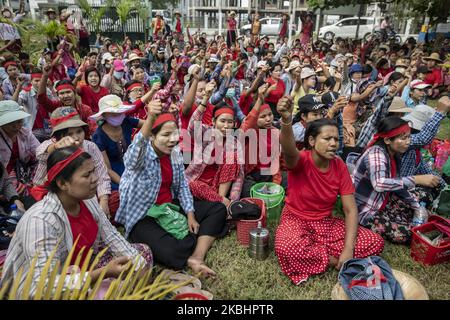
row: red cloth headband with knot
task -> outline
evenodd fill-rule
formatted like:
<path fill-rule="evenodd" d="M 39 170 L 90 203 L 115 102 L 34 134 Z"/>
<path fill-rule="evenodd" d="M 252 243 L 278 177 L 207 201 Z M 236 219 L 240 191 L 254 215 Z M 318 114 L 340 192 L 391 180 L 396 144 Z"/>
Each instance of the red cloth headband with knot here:
<path fill-rule="evenodd" d="M 403 125 L 390 131 L 383 133 L 379 133 L 375 134 L 373 138 L 366 148 L 368 148 L 372 146 L 378 141 L 383 138 L 391 138 L 399 135 L 403 133 L 408 133 L 412 130 L 411 129 L 408 124 L 409 123 L 407 123 Z"/>
<path fill-rule="evenodd" d="M 47 180 L 44 184 L 37 186 L 33 187 L 30 192 L 34 199 L 38 201 L 42 200 L 43 198 L 48 192 L 47 188 L 60 172 L 83 153 L 84 153 L 84 149 L 79 148 L 67 158 L 58 162 L 48 171 L 47 176 Z"/>

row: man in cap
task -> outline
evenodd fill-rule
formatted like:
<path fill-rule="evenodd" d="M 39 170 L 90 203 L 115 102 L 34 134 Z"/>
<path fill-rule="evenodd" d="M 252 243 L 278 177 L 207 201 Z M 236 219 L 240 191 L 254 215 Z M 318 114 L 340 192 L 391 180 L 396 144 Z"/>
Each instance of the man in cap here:
<path fill-rule="evenodd" d="M 402 98 L 408 108 L 413 108 L 418 105 L 426 103 L 426 91 L 431 88 L 431 85 L 421 80 L 418 79 L 411 81 L 410 85 L 405 87 L 402 93 Z"/>
<path fill-rule="evenodd" d="M 293 123 L 294 123 L 292 127 L 296 143 L 299 150 L 303 149 L 304 136 L 308 123 L 312 122 L 316 120 L 324 118 L 327 107 L 322 101 L 321 97 L 319 95 L 311 94 L 307 94 L 298 100 L 299 111 L 295 115 L 293 118 Z"/>

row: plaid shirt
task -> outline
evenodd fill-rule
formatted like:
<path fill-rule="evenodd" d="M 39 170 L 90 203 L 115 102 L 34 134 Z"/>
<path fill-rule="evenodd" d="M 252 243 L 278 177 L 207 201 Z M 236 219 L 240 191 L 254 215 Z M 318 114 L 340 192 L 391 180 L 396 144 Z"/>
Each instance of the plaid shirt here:
<path fill-rule="evenodd" d="M 431 118 L 426 122 L 420 133 L 414 134 L 411 135 L 411 141 L 410 146 L 406 153 L 403 154 L 401 163 L 400 176 L 405 177 L 417 175 L 430 174 L 435 174 L 432 170 L 429 165 L 423 162 L 422 158 L 418 160 L 416 151 L 426 145 L 430 144 L 437 133 L 441 122 L 445 117 L 445 115 L 439 112 L 435 112 Z M 445 186 L 445 183 L 441 177 L 441 187 Z"/>
<path fill-rule="evenodd" d="M 90 141 L 84 140 L 82 148 L 91 155 L 95 168 L 95 172 L 98 178 L 97 193 L 98 196 L 107 195 L 111 194 L 111 182 L 105 163 L 104 159 L 101 152 L 96 144 Z M 48 147 L 57 141 L 54 139 L 50 139 L 43 142 L 36 150 L 36 156 L 38 160 L 38 166 L 32 182 L 36 185 L 42 185 L 46 181 L 47 169 L 47 160 L 49 155 L 47 151 Z"/>
<path fill-rule="evenodd" d="M 201 124 L 201 137 L 197 137 L 196 141 L 202 141 L 201 150 L 199 150 L 196 142 L 193 154 L 194 158 L 193 160 L 186 170 L 186 177 L 189 182 L 194 181 L 199 179 L 208 165 L 207 163 L 212 159 L 205 158 L 212 153 L 205 151 L 206 150 L 212 150 L 215 144 L 214 139 L 211 143 L 210 139 L 205 139 L 206 134 L 204 133 L 213 128 L 207 125 L 202 124 L 203 112 L 198 107 L 192 115 L 189 123 L 188 130 L 191 136 L 194 137 L 194 131 L 195 123 L 200 123 Z M 239 200 L 244 180 L 244 166 L 240 164 L 240 172 L 238 176 L 231 186 L 230 195 L 230 201 Z M 238 140 L 235 140 L 233 144 L 233 150 L 227 149 L 228 144 L 225 144 L 224 152 L 227 158 L 226 162 L 230 161 L 229 156 L 235 156 L 240 153 L 242 156 L 242 149 Z M 196 165 L 195 160 L 198 154 L 202 157 L 202 162 Z M 236 161 L 235 157 L 232 161 Z M 212 136 L 214 136 L 213 132 Z"/>
<path fill-rule="evenodd" d="M 29 209 L 19 222 L 9 247 L 3 271 L 1 283 L 12 280 L 19 276 L 20 269 L 22 271 L 17 298 L 21 294 L 34 257 L 38 257 L 32 280 L 31 295 L 35 292 L 40 276 L 50 256 L 55 252 L 50 264 L 49 275 L 56 266 L 56 263 L 63 264 L 72 248 L 74 241 L 69 220 L 62 204 L 56 194 L 50 192 L 44 198 Z M 94 252 L 98 252 L 102 248 L 109 247 L 109 251 L 116 257 L 120 256 L 137 257 L 138 253 L 119 233 L 111 224 L 101 209 L 96 199 L 83 200 L 98 225 L 97 237 L 93 246 Z M 70 275 L 65 275 L 64 283 L 65 287 L 80 288 L 86 280 L 87 274 L 76 273 L 72 280 Z M 59 283 L 59 274 L 54 282 Z M 146 263 L 141 256 L 141 263 Z"/>
<path fill-rule="evenodd" d="M 361 132 L 357 141 L 356 146 L 363 148 L 370 142 L 374 135 L 377 131 L 378 124 L 385 118 L 388 113 L 388 110 L 392 102 L 393 98 L 387 97 L 388 98 L 378 100 L 374 114 L 370 116 L 366 122 L 361 130 Z"/>
<path fill-rule="evenodd" d="M 149 140 L 144 137 L 140 131 L 135 137 L 133 142 L 129 147 L 124 157 L 125 170 L 121 178 L 119 189 L 120 197 L 120 205 L 115 218 L 117 222 L 123 224 L 126 229 L 126 236 L 128 236 L 135 224 L 146 216 L 147 212 L 155 203 L 159 193 L 162 181 L 160 161 Z M 173 180 L 171 186 L 171 190 L 173 199 L 178 198 L 182 207 L 185 212 L 194 212 L 193 198 L 188 186 L 184 172 L 184 167 L 182 154 L 177 147 L 173 149 L 171 156 L 171 161 L 173 173 Z"/>
<path fill-rule="evenodd" d="M 356 166 L 352 176 L 356 191 L 355 198 L 358 207 L 359 217 L 359 221 L 363 226 L 366 220 L 380 210 L 385 200 L 387 192 L 394 192 L 399 196 L 403 198 L 415 208 L 419 207 L 417 200 L 407 190 L 415 187 L 415 182 L 413 177 L 391 177 L 390 161 L 389 156 L 383 148 L 379 146 L 373 146 L 366 151 L 359 159 L 356 163 Z"/>

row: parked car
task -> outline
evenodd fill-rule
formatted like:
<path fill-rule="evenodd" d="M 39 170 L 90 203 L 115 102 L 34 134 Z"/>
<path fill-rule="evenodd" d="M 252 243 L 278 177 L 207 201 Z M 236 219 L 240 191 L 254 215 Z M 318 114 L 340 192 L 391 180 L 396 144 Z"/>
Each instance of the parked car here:
<path fill-rule="evenodd" d="M 261 25 L 261 33 L 262 35 L 273 36 L 278 36 L 279 34 L 278 29 L 279 31 L 279 27 L 281 20 L 281 18 L 262 18 L 260 19 Z M 240 32 L 241 30 L 241 34 L 246 34 L 250 32 L 251 30 L 251 24 L 247 24 L 243 26 L 242 26 Z M 296 30 L 296 26 L 293 24 L 291 29 L 291 33 L 294 34 Z"/>
<path fill-rule="evenodd" d="M 358 17 L 353 17 L 351 18 L 346 18 L 340 20 L 334 24 L 327 26 L 325 26 L 319 29 L 319 38 L 322 38 L 326 40 L 330 40 L 336 37 L 349 38 L 353 38 L 355 37 L 358 21 Z M 374 22 L 374 17 L 360 17 L 360 25 L 358 35 L 359 38 L 366 38 L 373 32 L 371 31 L 379 30 L 380 23 L 383 18 L 379 17 L 375 18 L 375 25 Z"/>

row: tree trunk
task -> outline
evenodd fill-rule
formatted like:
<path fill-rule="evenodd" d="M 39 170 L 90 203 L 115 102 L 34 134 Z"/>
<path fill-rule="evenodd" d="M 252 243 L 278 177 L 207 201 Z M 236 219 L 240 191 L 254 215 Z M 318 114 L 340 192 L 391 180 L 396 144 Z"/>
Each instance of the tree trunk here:
<path fill-rule="evenodd" d="M 358 13 L 358 21 L 356 30 L 355 39 L 358 39 L 359 35 L 360 24 L 360 20 L 362 13 L 363 9 L 362 11 L 363 6 L 360 3 L 360 7 Z"/>

